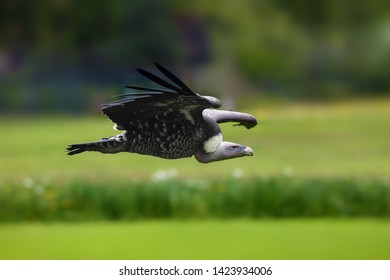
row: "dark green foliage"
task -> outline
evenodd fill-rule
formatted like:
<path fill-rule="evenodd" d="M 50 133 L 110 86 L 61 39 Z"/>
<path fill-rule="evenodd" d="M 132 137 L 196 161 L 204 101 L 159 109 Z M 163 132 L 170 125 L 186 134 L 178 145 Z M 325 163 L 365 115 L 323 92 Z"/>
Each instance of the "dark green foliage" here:
<path fill-rule="evenodd" d="M 145 182 L 131 183 L 119 182 L 111 183 L 107 181 L 96 183 L 85 181 L 76 181 L 60 185 L 35 185 L 30 182 L 23 184 L 5 184 L 0 187 L 0 221 L 51 220 L 83 221 L 90 220 L 181 219 L 217 219 L 240 218 L 283 217 L 390 217 L 390 185 L 389 181 L 348 179 L 294 179 L 281 177 L 264 179 L 258 178 L 243 180 L 234 179 L 215 181 L 169 180 L 157 182 Z"/>

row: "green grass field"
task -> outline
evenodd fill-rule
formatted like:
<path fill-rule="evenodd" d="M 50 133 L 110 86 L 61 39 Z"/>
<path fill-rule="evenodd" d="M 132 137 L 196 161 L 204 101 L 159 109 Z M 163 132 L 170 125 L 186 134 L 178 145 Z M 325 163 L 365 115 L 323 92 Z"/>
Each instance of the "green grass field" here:
<path fill-rule="evenodd" d="M 92 153 L 69 157 L 64 152 L 67 144 L 95 140 L 115 133 L 111 128 L 111 123 L 102 117 L 37 117 L 28 119 L 20 117 L 1 117 L 0 122 L 2 135 L 0 142 L 0 201 L 11 203 L 18 201 L 23 206 L 52 211 L 57 187 L 66 193 L 68 186 L 85 186 L 92 194 L 85 199 L 93 201 L 102 193 L 93 191 L 95 186 L 101 189 L 102 182 L 108 186 L 131 186 L 136 183 L 151 185 L 155 182 L 183 181 L 192 186 L 200 182 L 246 180 L 273 178 L 285 182 L 293 180 L 332 182 L 351 178 L 351 182 L 380 181 L 388 186 L 390 170 L 390 131 L 388 127 L 390 120 L 390 100 L 367 100 L 321 104 L 305 104 L 267 105 L 256 107 L 249 111 L 257 117 L 260 123 L 258 127 L 250 130 L 223 124 L 224 139 L 252 146 L 256 155 L 252 158 L 244 158 L 204 165 L 198 163 L 193 159 L 167 160 L 132 154 L 105 155 Z M 197 220 L 164 219 L 109 222 L 103 219 L 68 219 L 66 223 L 57 221 L 55 216 L 49 218 L 50 222 L 34 222 L 22 219 L 27 212 L 22 208 L 19 217 L 18 222 L 4 220 L 0 225 L 0 259 L 389 259 L 390 222 L 386 214 L 382 219 L 361 217 L 350 219 L 341 218 L 247 219 L 219 220 L 212 216 Z M 358 200 L 375 208 L 375 200 L 365 200 L 366 194 L 358 192 Z M 390 202 L 384 196 L 383 200 L 383 211 L 388 211 Z M 304 188 L 306 200 L 313 193 L 310 188 Z M 5 215 L 10 210 L 2 203 L 0 210 Z M 221 196 L 216 193 L 206 198 L 217 200 Z M 361 183 L 345 187 L 354 191 Z M 33 194 L 34 203 L 28 203 L 31 197 L 25 194 Z M 288 184 L 284 183 L 290 194 L 294 193 Z M 66 199 L 61 202 L 64 207 L 68 204 Z M 241 211 L 240 204 L 235 204 L 236 209 Z"/>
<path fill-rule="evenodd" d="M 206 221 L 181 222 L 177 221 L 159 221 L 128 223 L 97 223 L 69 224 L 55 223 L 43 224 L 39 223 L 10 225 L 6 224 L 1 225 L 0 234 L 0 259 L 390 259 L 390 253 L 390 222 L 382 220 L 367 220 L 363 219 L 353 220 L 308 219 L 303 220 L 256 220 Z"/>
<path fill-rule="evenodd" d="M 148 180 L 159 170 L 175 170 L 176 177 L 188 178 L 231 177 L 235 169 L 241 169 L 244 177 L 259 176 L 278 176 L 288 173 L 298 176 L 373 176 L 388 177 L 390 168 L 390 130 L 388 126 L 390 119 L 390 100 L 375 100 L 344 103 L 318 104 L 301 104 L 278 106 L 267 105 L 249 111 L 259 119 L 259 125 L 251 130 L 226 124 L 222 125 L 225 140 L 236 142 L 251 146 L 254 151 L 254 156 L 208 164 L 200 164 L 194 159 L 166 160 L 134 154 L 103 155 L 98 153 L 83 154 L 71 157 L 65 156 L 65 149 L 68 144 L 96 140 L 102 137 L 115 135 L 111 122 L 103 117 L 62 118 L 49 116 L 38 118 L 4 118 L 0 119 L 1 133 L 6 136 L 0 138 L 0 154 L 1 158 L 0 177 L 2 181 L 32 179 L 40 181 L 55 180 L 67 180 L 77 178 L 86 178 L 90 180 L 110 179 L 115 178 L 130 180 Z"/>

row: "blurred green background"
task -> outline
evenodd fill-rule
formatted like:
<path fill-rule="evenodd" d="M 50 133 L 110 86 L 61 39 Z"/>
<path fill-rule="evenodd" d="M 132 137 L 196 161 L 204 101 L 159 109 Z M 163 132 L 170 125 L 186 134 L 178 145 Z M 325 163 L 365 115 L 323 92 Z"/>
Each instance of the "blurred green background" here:
<path fill-rule="evenodd" d="M 282 0 L 204 1 L 69 1 L 5 1 L 0 2 L 0 245 L 0 259 L 390 259 L 390 211 L 390 97 L 390 8 L 387 1 L 286 1 Z M 68 158 L 64 151 L 67 144 L 94 140 L 113 135 L 112 123 L 99 113 L 99 105 L 124 92 L 122 85 L 130 84 L 147 85 L 134 69 L 141 68 L 153 71 L 154 61 L 167 66 L 199 93 L 218 96 L 223 102 L 223 108 L 248 112 L 257 117 L 260 125 L 250 130 L 223 123 L 224 139 L 253 147 L 255 156 L 203 165 L 193 159 L 167 160 L 133 154 L 106 155 L 91 153 Z"/>

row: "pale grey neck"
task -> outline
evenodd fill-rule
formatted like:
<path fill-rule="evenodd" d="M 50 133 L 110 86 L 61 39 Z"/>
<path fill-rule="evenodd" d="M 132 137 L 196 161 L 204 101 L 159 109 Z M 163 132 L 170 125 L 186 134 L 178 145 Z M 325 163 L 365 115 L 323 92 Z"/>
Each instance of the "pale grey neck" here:
<path fill-rule="evenodd" d="M 211 153 L 207 153 L 203 151 L 199 151 L 194 154 L 194 155 L 198 162 L 203 163 L 208 163 L 219 160 L 221 159 L 217 159 L 216 154 L 216 152 Z"/>

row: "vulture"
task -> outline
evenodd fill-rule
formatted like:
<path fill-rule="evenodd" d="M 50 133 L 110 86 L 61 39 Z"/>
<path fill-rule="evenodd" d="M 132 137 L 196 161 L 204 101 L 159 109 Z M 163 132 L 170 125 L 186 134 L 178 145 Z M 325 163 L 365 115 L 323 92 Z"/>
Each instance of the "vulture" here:
<path fill-rule="evenodd" d="M 221 130 L 218 124 L 228 122 L 236 122 L 235 125 L 244 126 L 249 129 L 257 125 L 257 121 L 252 115 L 240 112 L 211 109 L 221 107 L 221 101 L 214 97 L 200 95 L 191 89 L 175 75 L 156 62 L 157 69 L 168 79 L 161 78 L 150 72 L 140 69 L 136 70 L 142 75 L 163 88 L 153 88 L 137 86 L 124 86 L 137 92 L 123 94 L 120 99 L 100 106 L 103 113 L 114 123 L 114 129 L 123 131 L 123 133 L 111 137 L 103 138 L 99 141 L 69 145 L 67 149 L 67 155 L 73 155 L 87 151 L 94 151 L 112 154 L 123 152 L 135 153 L 154 156 L 166 159 L 174 159 L 190 157 L 194 156 L 200 163 L 206 163 L 246 156 L 253 156 L 253 150 L 249 147 L 239 144 L 223 141 Z"/>

